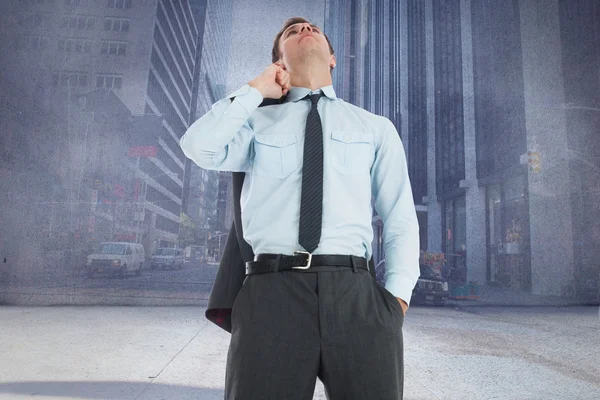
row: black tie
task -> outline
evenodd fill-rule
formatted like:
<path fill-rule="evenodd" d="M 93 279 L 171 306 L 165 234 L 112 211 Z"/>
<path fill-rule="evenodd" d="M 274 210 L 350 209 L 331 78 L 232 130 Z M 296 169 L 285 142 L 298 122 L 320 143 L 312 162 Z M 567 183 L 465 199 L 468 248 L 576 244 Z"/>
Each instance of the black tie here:
<path fill-rule="evenodd" d="M 306 96 L 302 99 L 310 98 L 312 103 L 312 107 L 308 115 L 305 130 L 305 137 L 303 161 L 302 184 L 299 227 L 299 244 L 307 251 L 311 253 L 318 247 L 321 238 L 322 218 L 323 192 L 323 139 L 321 119 L 318 112 L 317 105 L 320 98 L 325 95 L 321 91 L 320 93 Z"/>

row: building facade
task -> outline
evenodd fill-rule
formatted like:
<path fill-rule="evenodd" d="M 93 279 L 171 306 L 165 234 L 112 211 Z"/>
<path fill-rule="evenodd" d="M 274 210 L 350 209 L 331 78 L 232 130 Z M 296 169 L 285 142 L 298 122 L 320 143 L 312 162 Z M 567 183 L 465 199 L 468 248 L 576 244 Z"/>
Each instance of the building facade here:
<path fill-rule="evenodd" d="M 599 271 L 597 242 L 600 238 L 600 223 L 597 191 L 600 182 L 598 129 L 600 125 L 599 54 L 600 5 L 592 0 L 565 1 L 513 0 L 501 4 L 488 0 L 408 0 L 336 1 L 327 1 L 325 30 L 331 38 L 338 61 L 334 76 L 334 87 L 343 99 L 389 119 L 395 124 L 405 148 L 420 227 L 422 250 L 444 253 L 450 266 L 467 268 L 466 280 L 538 294 L 571 295 L 592 281 L 597 286 Z M 374 261 L 385 258 L 380 220 L 374 211 Z"/>
<path fill-rule="evenodd" d="M 82 232 L 96 239 L 137 241 L 144 244 L 148 255 L 158 246 L 177 246 L 181 212 L 186 210 L 184 188 L 189 185 L 189 165 L 186 173 L 186 159 L 177 143 L 193 119 L 197 101 L 197 84 L 204 20 L 205 2 L 191 2 L 187 0 L 56 0 L 28 1 L 2 2 L 2 67 L 4 78 L 11 81 L 25 99 L 35 98 L 47 112 L 62 116 L 68 121 L 84 118 L 90 111 L 87 101 L 95 98 L 98 91 L 109 91 L 116 96 L 109 101 L 120 101 L 129 115 L 128 123 L 121 129 L 129 134 L 121 148 L 118 177 L 109 177 L 86 165 L 86 154 L 74 161 L 73 157 L 56 161 L 73 172 L 68 180 L 70 198 L 65 203 L 72 205 L 69 233 Z M 122 201 L 123 193 L 131 194 L 124 207 L 134 207 L 133 218 L 118 231 L 98 232 L 96 227 L 106 224 L 119 225 L 112 213 L 99 213 L 97 208 L 78 205 L 95 202 L 100 205 L 106 200 L 108 204 Z M 105 199 L 99 199 L 99 185 L 108 193 Z M 87 151 L 104 149 L 94 149 L 91 141 L 85 143 Z M 94 213 L 96 224 L 90 226 L 90 213 Z M 111 146 L 110 134 L 105 132 L 108 137 L 107 146 Z"/>
<path fill-rule="evenodd" d="M 200 241 L 205 247 L 205 254 L 208 259 L 214 261 L 219 259 L 225 246 L 225 240 L 233 220 L 232 189 L 231 173 L 207 170 L 200 168 L 188 159 L 190 166 L 190 175 L 193 182 L 190 182 L 190 190 L 195 191 L 193 196 L 189 196 L 190 206 L 190 215 L 198 228 L 198 236 Z M 206 17 L 202 56 L 200 62 L 198 85 L 198 100 L 195 112 L 196 119 L 207 113 L 213 104 L 226 96 L 227 68 L 230 49 L 230 41 L 232 22 L 233 0 L 224 1 L 208 0 L 206 11 Z"/>

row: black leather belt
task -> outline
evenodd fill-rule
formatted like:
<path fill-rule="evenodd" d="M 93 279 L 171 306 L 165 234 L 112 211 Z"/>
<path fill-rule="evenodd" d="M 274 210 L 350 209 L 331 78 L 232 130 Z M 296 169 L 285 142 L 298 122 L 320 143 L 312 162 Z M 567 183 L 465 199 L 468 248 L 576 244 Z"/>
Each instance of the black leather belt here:
<path fill-rule="evenodd" d="M 246 275 L 261 273 L 277 272 L 287 270 L 313 272 L 325 269 L 319 267 L 332 267 L 330 266 L 350 267 L 354 269 L 361 268 L 369 271 L 369 266 L 366 258 L 352 255 L 339 255 L 335 254 L 331 255 L 313 255 L 304 251 L 295 251 L 293 255 L 264 253 L 256 255 L 254 261 L 246 262 Z M 326 269 L 331 271 L 331 268 Z"/>

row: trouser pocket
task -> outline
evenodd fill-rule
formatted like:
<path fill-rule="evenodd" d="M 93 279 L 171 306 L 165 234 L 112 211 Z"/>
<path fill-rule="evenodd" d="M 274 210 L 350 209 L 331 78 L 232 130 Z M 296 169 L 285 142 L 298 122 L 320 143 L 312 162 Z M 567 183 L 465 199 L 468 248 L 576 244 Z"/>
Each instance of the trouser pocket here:
<path fill-rule="evenodd" d="M 376 287 L 377 291 L 379 292 L 386 303 L 387 303 L 392 315 L 399 319 L 402 324 L 404 320 L 404 313 L 398 299 L 390 292 L 384 287 L 377 283 L 377 281 L 371 277 L 372 282 Z"/>
<path fill-rule="evenodd" d="M 236 318 L 237 313 L 239 308 L 244 308 L 245 305 L 248 305 L 248 301 L 246 298 L 246 294 L 249 290 L 250 282 L 250 277 L 253 275 L 246 275 L 242 284 L 242 287 L 240 288 L 232 306 L 231 314 L 232 324 Z"/>

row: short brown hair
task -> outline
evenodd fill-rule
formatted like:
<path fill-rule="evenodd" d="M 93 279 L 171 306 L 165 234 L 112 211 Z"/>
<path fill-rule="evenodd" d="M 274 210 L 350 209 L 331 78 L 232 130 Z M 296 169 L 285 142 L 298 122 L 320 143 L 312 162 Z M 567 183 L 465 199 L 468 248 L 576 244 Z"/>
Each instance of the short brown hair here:
<path fill-rule="evenodd" d="M 298 23 L 302 23 L 304 22 L 309 23 L 311 22 L 301 17 L 292 17 L 285 21 L 283 26 L 281 30 L 277 34 L 274 40 L 272 51 L 272 63 L 277 62 L 281 57 L 279 49 L 279 41 L 284 31 L 290 26 Z M 327 35 L 321 30 L 321 31 L 325 37 L 329 47 L 330 54 L 333 55 L 334 51 L 330 41 Z M 333 70 L 333 67 L 330 67 L 330 74 Z"/>

